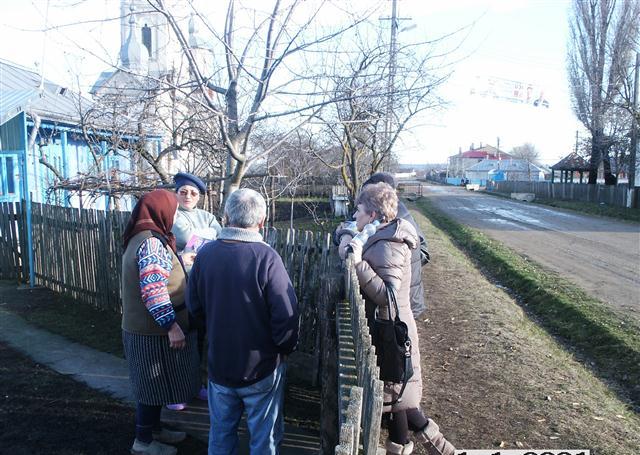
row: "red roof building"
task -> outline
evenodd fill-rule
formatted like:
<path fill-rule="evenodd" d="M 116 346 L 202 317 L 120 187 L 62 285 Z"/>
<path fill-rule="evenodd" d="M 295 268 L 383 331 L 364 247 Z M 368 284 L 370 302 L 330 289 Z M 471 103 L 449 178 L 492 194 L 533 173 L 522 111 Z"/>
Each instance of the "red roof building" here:
<path fill-rule="evenodd" d="M 464 152 L 460 151 L 458 154 L 448 157 L 448 177 L 464 177 L 466 170 L 479 162 L 487 159 L 492 160 L 500 160 L 513 158 L 510 154 L 489 145 L 481 146 L 475 149 L 472 144 L 470 149 Z"/>

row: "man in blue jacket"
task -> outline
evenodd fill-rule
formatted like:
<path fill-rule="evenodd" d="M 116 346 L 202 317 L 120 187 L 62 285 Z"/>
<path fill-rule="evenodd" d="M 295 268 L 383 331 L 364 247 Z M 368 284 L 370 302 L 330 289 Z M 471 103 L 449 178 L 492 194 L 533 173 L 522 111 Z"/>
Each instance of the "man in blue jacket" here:
<path fill-rule="evenodd" d="M 205 245 L 198 254 L 190 274 L 187 296 L 187 305 L 194 318 L 205 322 L 208 340 L 208 367 L 209 381 L 208 394 L 211 428 L 209 438 L 209 455 L 235 454 L 238 446 L 237 428 L 244 409 L 247 413 L 251 454 L 277 454 L 284 430 L 283 414 L 284 386 L 286 370 L 286 357 L 295 349 L 298 339 L 299 321 L 296 297 L 291 282 L 280 257 L 262 238 L 258 230 L 263 226 L 266 214 L 266 203 L 260 194 L 250 189 L 239 189 L 230 196 L 225 207 L 226 227 L 222 229 L 216 240 Z"/>

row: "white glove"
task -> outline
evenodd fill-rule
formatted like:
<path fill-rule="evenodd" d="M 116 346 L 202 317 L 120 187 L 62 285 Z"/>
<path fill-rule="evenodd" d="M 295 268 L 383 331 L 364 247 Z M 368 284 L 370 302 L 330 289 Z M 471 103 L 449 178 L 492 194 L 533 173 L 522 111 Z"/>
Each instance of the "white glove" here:
<path fill-rule="evenodd" d="M 361 243 L 361 242 L 352 240 L 349 244 L 353 252 L 353 256 L 355 264 L 362 262 L 362 257 L 363 247 Z"/>
<path fill-rule="evenodd" d="M 346 249 L 353 238 L 354 237 L 348 234 L 343 234 L 340 239 L 340 244 L 338 248 L 339 256 L 343 261 L 346 257 Z"/>

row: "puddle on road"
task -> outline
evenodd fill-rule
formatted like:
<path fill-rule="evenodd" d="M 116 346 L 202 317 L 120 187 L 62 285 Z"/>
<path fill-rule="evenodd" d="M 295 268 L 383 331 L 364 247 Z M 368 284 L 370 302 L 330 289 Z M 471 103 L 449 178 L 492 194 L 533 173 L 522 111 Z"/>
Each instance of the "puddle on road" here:
<path fill-rule="evenodd" d="M 534 218 L 527 214 L 523 212 L 518 210 L 512 211 L 498 208 L 492 211 L 505 218 L 527 224 L 532 224 L 538 226 L 544 226 L 545 222 L 544 224 L 540 219 Z"/>
<path fill-rule="evenodd" d="M 454 210 L 466 212 L 478 212 L 490 215 L 486 218 L 482 217 L 478 217 L 478 221 L 484 221 L 496 224 L 520 226 L 518 227 L 523 228 L 522 224 L 534 226 L 536 229 L 543 228 L 550 228 L 548 224 L 519 210 L 512 210 L 481 205 L 482 206 L 470 207 L 450 207 L 449 210 Z M 499 218 L 496 218 L 496 214 Z"/>
<path fill-rule="evenodd" d="M 490 218 L 482 220 L 486 222 L 504 226 L 511 226 L 515 228 L 518 228 L 523 229 L 523 227 L 514 222 L 511 221 L 506 219 L 500 218 Z"/>

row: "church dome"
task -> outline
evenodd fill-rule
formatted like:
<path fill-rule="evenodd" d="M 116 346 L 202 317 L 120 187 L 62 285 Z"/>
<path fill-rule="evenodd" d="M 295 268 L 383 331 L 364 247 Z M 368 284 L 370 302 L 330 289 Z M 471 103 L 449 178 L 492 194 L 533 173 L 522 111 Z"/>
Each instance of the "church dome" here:
<path fill-rule="evenodd" d="M 138 38 L 139 32 L 136 22 L 135 15 L 135 9 L 132 3 L 130 7 L 129 32 L 128 38 L 122 46 L 120 53 L 120 58 L 122 66 L 125 68 L 135 72 L 142 72 L 146 73 L 148 71 L 149 53 L 146 47 L 142 44 Z"/>

